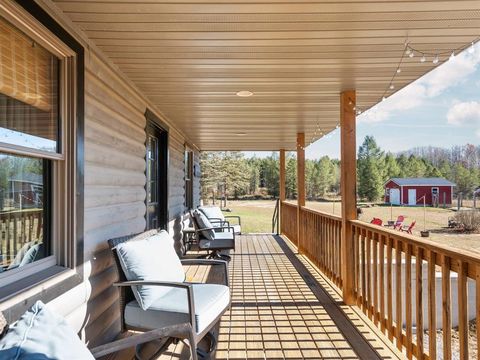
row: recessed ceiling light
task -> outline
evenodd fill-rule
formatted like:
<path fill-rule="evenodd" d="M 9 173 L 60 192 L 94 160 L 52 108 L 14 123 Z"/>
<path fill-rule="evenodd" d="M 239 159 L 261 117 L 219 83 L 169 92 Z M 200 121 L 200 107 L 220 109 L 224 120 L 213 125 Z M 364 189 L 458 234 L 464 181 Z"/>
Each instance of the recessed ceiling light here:
<path fill-rule="evenodd" d="M 248 97 L 253 95 L 253 92 L 246 90 L 241 90 L 243 91 L 239 91 L 235 94 L 238 96 L 243 97 Z"/>

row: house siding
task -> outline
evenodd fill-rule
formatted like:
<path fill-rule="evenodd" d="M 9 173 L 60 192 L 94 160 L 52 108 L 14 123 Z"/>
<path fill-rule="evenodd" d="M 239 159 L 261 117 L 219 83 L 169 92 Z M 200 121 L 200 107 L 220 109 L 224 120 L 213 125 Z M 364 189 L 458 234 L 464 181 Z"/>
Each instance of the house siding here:
<path fill-rule="evenodd" d="M 113 259 L 107 244 L 108 239 L 144 231 L 146 225 L 145 186 L 146 181 L 145 170 L 145 112 L 147 108 L 155 112 L 148 101 L 101 53 L 49 0 L 41 0 L 40 4 L 63 26 L 85 46 L 85 135 L 84 154 L 85 158 L 84 197 L 84 262 L 83 266 L 84 282 L 55 299 L 49 304 L 64 315 L 90 347 L 104 343 L 116 337 L 120 331 L 120 311 L 118 301 L 118 290 L 111 285 L 116 279 Z M 169 127 L 169 205 L 170 231 L 178 243 L 181 239 L 180 230 L 181 218 L 185 211 L 184 150 L 184 144 L 188 141 L 175 126 L 157 114 Z M 199 179 L 195 179 L 194 194 L 195 205 L 199 203 L 200 195 Z"/>

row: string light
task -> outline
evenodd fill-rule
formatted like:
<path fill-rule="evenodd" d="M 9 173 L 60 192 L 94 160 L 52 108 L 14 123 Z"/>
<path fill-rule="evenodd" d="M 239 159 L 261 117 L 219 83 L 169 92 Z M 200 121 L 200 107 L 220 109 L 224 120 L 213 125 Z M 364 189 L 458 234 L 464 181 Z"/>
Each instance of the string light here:
<path fill-rule="evenodd" d="M 471 44 L 471 45 L 468 50 L 469 53 L 472 54 L 475 52 L 475 44 L 473 40 Z"/>
<path fill-rule="evenodd" d="M 416 49 L 412 46 L 407 38 L 404 44 L 404 50 L 390 81 L 388 85 L 380 99 L 384 102 L 390 94 L 390 91 L 396 89 L 394 84 L 396 76 L 402 72 L 402 68 L 401 67 L 406 57 L 411 58 L 415 58 L 415 53 L 422 56 L 419 58 L 420 63 L 425 63 L 428 57 L 433 57 L 432 62 L 435 66 L 440 63 L 441 58 L 446 59 L 441 61 L 454 60 L 457 54 L 465 50 L 466 50 L 471 54 L 475 53 L 475 44 L 480 41 L 480 36 L 471 42 L 458 47 L 452 50 L 435 52 L 436 53 L 429 52 L 422 49 Z M 372 106 L 363 110 L 350 99 L 349 100 L 348 104 L 353 106 L 353 110 L 357 116 L 361 115 L 364 112 L 372 107 Z M 332 136 L 332 132 L 339 128 L 338 123 L 335 128 L 335 129 L 325 134 L 324 132 L 320 131 L 319 133 L 320 137 L 330 138 Z M 320 125 L 318 121 L 317 125 L 318 131 L 320 129 Z M 314 142 L 314 138 L 313 136 L 310 144 Z M 381 102 L 377 101 L 373 106 Z M 317 135 L 317 129 L 314 134 Z"/>

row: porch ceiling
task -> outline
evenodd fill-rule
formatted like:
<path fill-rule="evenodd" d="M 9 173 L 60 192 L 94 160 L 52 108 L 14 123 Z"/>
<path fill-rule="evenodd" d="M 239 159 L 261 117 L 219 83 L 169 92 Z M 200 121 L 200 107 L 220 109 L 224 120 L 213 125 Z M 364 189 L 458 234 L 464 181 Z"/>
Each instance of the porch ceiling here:
<path fill-rule="evenodd" d="M 357 89 L 357 106 L 365 109 L 375 104 L 387 89 L 404 50 L 404 43 L 407 37 L 414 48 L 427 52 L 449 51 L 472 41 L 480 34 L 480 2 L 476 0 L 437 1 L 417 0 L 362 0 L 324 1 L 305 0 L 298 3 L 287 0 L 190 0 L 183 2 L 172 0 L 131 1 L 127 0 L 78 1 L 54 0 L 57 5 L 81 28 L 158 107 L 161 112 L 186 133 L 190 140 L 202 150 L 262 150 L 295 149 L 296 132 L 305 132 L 307 144 L 311 141 L 318 124 L 324 133 L 334 129 L 339 120 L 339 92 L 352 88 Z M 412 59 L 406 58 L 401 72 L 395 79 L 395 91 L 413 81 L 433 68 L 432 57 L 422 64 L 417 56 Z M 243 89 L 255 93 L 250 97 L 240 97 L 235 94 Z M 447 59 L 449 55 L 444 55 L 439 61 Z"/>

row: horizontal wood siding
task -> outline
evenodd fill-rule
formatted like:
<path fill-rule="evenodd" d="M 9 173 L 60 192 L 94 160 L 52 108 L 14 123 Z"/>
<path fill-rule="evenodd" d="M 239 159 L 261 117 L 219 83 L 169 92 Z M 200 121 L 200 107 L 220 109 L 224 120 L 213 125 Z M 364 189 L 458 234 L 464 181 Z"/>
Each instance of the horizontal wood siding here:
<path fill-rule="evenodd" d="M 146 181 L 145 170 L 145 112 L 148 107 L 169 126 L 169 206 L 170 226 L 178 245 L 180 241 L 180 220 L 185 210 L 184 145 L 187 141 L 181 132 L 154 108 L 151 103 L 102 53 L 82 32 L 65 17 L 50 0 L 39 0 L 39 4 L 45 8 L 61 25 L 81 42 L 85 49 L 85 162 L 84 263 L 81 267 L 86 281 L 48 303 L 71 323 L 90 347 L 104 343 L 117 336 L 120 331 L 120 315 L 117 290 L 111 285 L 117 279 L 112 257 L 107 245 L 107 239 L 144 231 L 146 225 L 145 186 Z M 196 178 L 194 184 L 194 202 L 198 206 L 200 195 L 200 179 Z M 49 284 L 42 284 L 37 291 L 44 291 L 43 287 Z M 37 289 L 31 289 L 29 293 L 34 296 Z"/>

